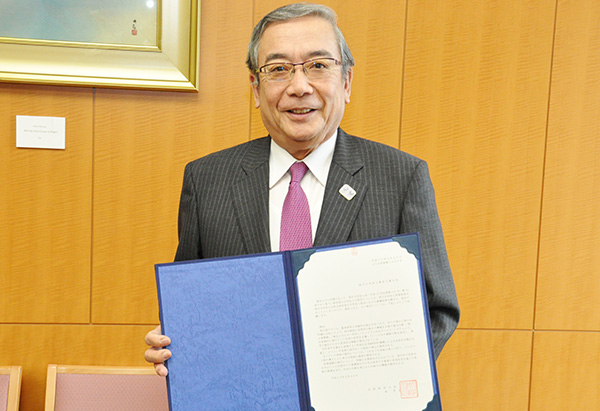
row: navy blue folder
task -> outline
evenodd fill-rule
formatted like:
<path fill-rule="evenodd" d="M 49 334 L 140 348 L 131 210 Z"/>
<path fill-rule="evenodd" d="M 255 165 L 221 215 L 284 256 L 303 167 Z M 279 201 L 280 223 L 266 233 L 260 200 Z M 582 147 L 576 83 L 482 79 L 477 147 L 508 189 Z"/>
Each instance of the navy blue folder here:
<path fill-rule="evenodd" d="M 155 265 L 162 332 L 173 340 L 169 348 L 173 354 L 166 364 L 169 371 L 167 382 L 170 409 L 174 411 L 195 410 L 312 410 L 307 373 L 296 277 L 312 253 L 348 247 L 357 247 L 393 241 L 397 242 L 420 260 L 419 240 L 417 233 L 380 239 L 303 250 L 181 262 Z M 428 411 L 441 410 L 423 275 L 419 267 L 424 319 L 426 325 L 434 397 L 424 409 Z"/>

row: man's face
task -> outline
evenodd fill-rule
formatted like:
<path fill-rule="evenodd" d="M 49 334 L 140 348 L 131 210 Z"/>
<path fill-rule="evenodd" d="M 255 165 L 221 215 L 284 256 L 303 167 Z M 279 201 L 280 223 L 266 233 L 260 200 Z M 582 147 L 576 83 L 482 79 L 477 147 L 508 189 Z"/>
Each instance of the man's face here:
<path fill-rule="evenodd" d="M 300 66 L 295 66 L 295 73 L 289 81 L 269 81 L 260 74 L 260 83 L 252 85 L 256 107 L 260 109 L 263 122 L 269 133 L 276 143 L 285 149 L 297 159 L 302 159 L 333 134 L 341 122 L 346 104 L 350 101 L 352 71 L 343 79 L 341 66 L 333 66 L 331 76 L 316 80 L 308 79 Z M 258 52 L 258 67 L 268 63 L 283 62 L 297 63 L 320 57 L 332 57 L 341 62 L 341 56 L 333 28 L 329 22 L 319 17 L 308 16 L 280 23 L 272 23 L 263 33 Z M 250 80 L 254 82 L 256 73 L 251 73 Z"/>

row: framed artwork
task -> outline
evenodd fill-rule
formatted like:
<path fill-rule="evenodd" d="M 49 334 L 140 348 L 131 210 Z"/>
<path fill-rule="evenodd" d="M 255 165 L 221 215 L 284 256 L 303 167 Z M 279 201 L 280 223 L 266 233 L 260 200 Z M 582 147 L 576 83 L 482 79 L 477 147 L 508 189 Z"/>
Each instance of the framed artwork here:
<path fill-rule="evenodd" d="M 200 20 L 199 0 L 104 0 L 100 2 L 93 0 L 11 0 L 0 2 L 0 81 L 7 82 L 86 86 L 180 90 L 197 91 Z"/>

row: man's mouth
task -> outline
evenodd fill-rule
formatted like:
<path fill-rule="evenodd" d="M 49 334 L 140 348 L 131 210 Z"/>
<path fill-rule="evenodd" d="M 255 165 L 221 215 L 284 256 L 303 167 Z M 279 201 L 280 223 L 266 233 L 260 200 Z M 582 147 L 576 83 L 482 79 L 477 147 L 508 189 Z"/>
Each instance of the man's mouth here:
<path fill-rule="evenodd" d="M 305 108 L 301 109 L 292 109 L 287 111 L 293 114 L 306 114 L 312 111 L 314 111 L 314 109 Z"/>

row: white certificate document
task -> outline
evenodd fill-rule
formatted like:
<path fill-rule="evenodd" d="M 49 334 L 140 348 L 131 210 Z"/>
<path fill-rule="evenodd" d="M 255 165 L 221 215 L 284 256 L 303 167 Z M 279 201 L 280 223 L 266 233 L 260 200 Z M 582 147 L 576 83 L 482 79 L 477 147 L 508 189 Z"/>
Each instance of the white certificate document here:
<path fill-rule="evenodd" d="M 397 242 L 390 241 L 361 246 L 316 250 L 298 273 L 297 282 L 311 405 L 318 411 L 341 410 L 425 410 L 437 390 L 437 384 L 428 328 L 428 319 L 422 290 L 419 260 Z"/>

